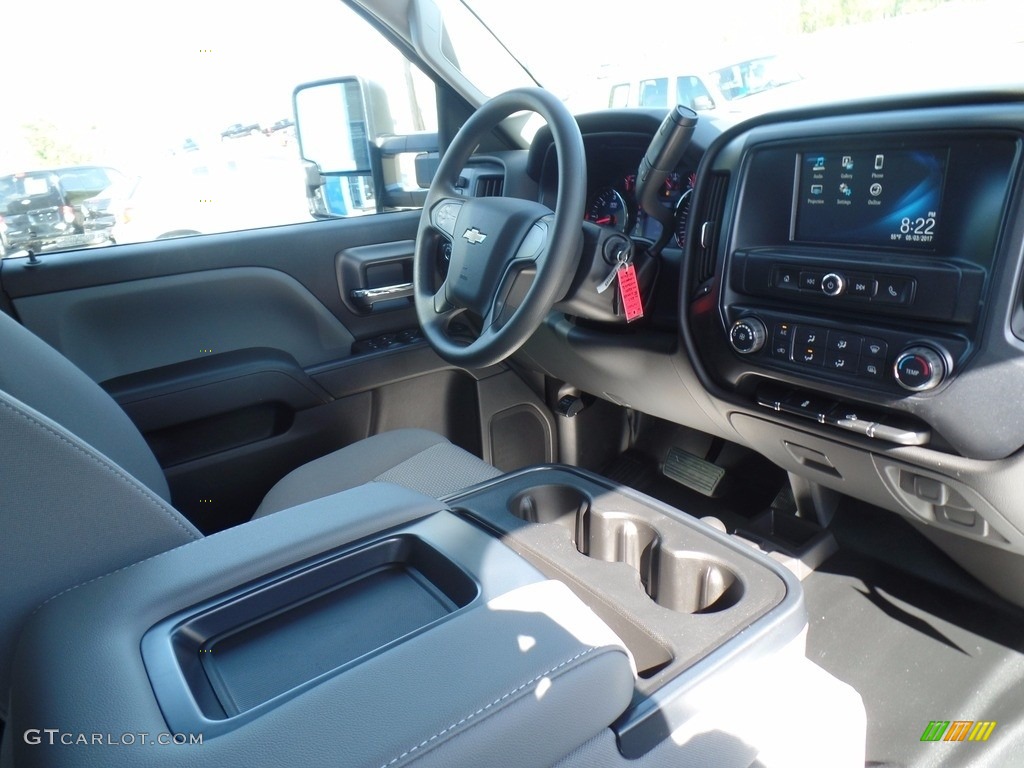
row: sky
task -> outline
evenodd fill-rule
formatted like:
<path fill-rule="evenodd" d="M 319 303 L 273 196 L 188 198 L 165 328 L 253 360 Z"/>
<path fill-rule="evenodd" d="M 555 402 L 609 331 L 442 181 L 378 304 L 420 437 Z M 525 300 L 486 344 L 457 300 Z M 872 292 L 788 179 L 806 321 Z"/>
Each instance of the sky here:
<path fill-rule="evenodd" d="M 352 25 L 361 22 L 336 0 L 300 0 L 274 5 L 226 0 L 180 0 L 168 5 L 130 0 L 47 0 L 45 17 L 63 22 L 45 25 L 45 38 L 40 35 L 38 4 L 8 2 L 3 12 L 4 41 L 0 53 L 5 66 L 4 99 L 7 115 L 0 120 L 0 137 L 7 152 L 13 151 L 21 123 L 43 119 L 81 134 L 93 126 L 121 147 L 163 145 L 177 146 L 188 137 L 214 136 L 234 122 L 270 124 L 291 114 L 291 90 L 300 82 L 352 73 L 356 68 L 365 68 L 367 35 L 351 35 Z M 264 15 L 273 12 L 273 25 L 257 22 L 255 15 Z M 348 41 L 344 47 L 334 43 L 343 38 Z M 25 77 L 10 76 L 21 70 Z"/>
<path fill-rule="evenodd" d="M 47 0 L 45 16 L 62 22 L 39 25 L 39 4 L 7 3 L 3 11 L 4 115 L 0 120 L 0 165 L 8 166 L 25 152 L 22 123 L 48 120 L 86 144 L 95 139 L 102 153 L 120 157 L 179 146 L 187 137 L 203 143 L 234 122 L 267 124 L 291 115 L 291 94 L 295 84 L 331 76 L 362 74 L 384 79 L 401 77 L 402 73 L 384 71 L 370 51 L 376 34 L 337 0 L 278 0 L 276 4 L 236 0 L 184 0 L 160 5 L 136 0 Z M 597 79 L 617 68 L 664 70 L 697 62 L 765 53 L 765 40 L 776 46 L 796 29 L 799 0 L 719 0 L 701 3 L 677 0 L 476 0 L 481 12 L 534 69 L 541 81 L 563 96 L 590 83 L 587 108 L 598 106 L 608 87 Z M 1019 0 L 962 0 L 943 10 L 941 25 L 913 19 L 901 26 L 890 24 L 884 34 L 853 39 L 824 35 L 810 59 L 813 68 L 863 82 L 873 78 L 954 78 L 979 61 L 975 49 L 993 48 L 999 42 L 1024 40 L 1024 7 Z M 923 63 L 919 52 L 926 43 L 943 54 L 944 69 Z M 554 34 L 542 39 L 536 30 L 538 22 Z M 1019 59 L 1005 68 L 1024 73 Z M 594 65 L 613 62 L 602 74 Z"/>

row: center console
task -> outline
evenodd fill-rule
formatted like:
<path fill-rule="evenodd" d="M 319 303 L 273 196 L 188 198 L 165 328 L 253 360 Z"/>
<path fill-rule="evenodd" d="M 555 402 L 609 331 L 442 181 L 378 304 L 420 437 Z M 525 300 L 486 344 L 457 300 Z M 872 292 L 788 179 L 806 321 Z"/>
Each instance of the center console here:
<path fill-rule="evenodd" d="M 797 578 L 761 553 L 671 508 L 593 475 L 561 467 L 540 467 L 499 477 L 441 503 L 387 483 L 374 483 L 289 509 L 188 544 L 63 593 L 43 606 L 26 625 L 15 665 L 7 734 L 56 732 L 56 738 L 8 739 L 0 765 L 92 765 L 100 754 L 105 765 L 494 765 L 499 766 L 674 765 L 684 758 L 721 766 L 747 766 L 760 755 L 786 755 L 783 765 L 863 765 L 864 711 L 858 695 L 803 657 L 804 604 Z M 132 734 L 113 748 L 74 748 L 61 734 Z M 810 734 L 794 741 L 783 726 L 798 717 Z M 708 738 L 719 743 L 708 763 Z"/>

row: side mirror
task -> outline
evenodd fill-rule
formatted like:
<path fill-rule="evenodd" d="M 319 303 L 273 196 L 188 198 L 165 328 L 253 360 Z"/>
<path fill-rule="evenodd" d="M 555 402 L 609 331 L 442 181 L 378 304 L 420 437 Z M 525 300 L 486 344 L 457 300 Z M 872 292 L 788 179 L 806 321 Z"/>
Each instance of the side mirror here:
<path fill-rule="evenodd" d="M 302 84 L 296 87 L 293 93 L 296 132 L 300 155 L 307 164 L 307 195 L 310 199 L 310 209 L 316 216 L 344 216 L 361 212 L 374 205 L 374 189 L 381 187 L 381 172 L 375 144 L 377 138 L 393 131 L 386 95 L 378 85 L 354 76 L 348 76 Z M 313 167 L 323 176 L 313 185 Z"/>
<path fill-rule="evenodd" d="M 371 143 L 382 133 L 390 133 L 390 125 L 377 125 L 379 115 L 367 109 L 372 85 L 358 78 L 350 76 L 298 85 L 293 94 L 297 137 L 302 158 L 316 164 L 322 173 L 372 174 Z M 374 93 L 375 101 L 385 97 L 381 94 Z"/>

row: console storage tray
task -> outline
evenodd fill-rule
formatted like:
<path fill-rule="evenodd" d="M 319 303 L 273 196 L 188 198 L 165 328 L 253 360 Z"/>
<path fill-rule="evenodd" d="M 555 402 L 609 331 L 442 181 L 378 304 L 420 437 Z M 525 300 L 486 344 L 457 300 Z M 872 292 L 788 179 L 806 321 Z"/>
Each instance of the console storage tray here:
<path fill-rule="evenodd" d="M 223 715 L 232 717 L 330 672 L 337 671 L 360 658 L 424 628 L 467 603 L 475 596 L 476 589 L 469 577 L 416 536 L 396 535 L 253 591 L 191 619 L 179 628 L 180 646 L 191 657 L 185 637 L 207 637 L 195 650 Z M 201 678 L 194 680 L 194 687 L 204 688 Z"/>

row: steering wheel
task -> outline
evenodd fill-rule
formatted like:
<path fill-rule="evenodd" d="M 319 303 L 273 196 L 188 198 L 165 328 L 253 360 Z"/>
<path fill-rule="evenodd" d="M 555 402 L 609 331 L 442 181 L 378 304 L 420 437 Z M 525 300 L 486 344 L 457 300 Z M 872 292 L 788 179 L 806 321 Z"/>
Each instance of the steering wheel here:
<path fill-rule="evenodd" d="M 415 242 L 413 283 L 416 312 L 427 341 L 444 360 L 463 367 L 486 367 L 509 357 L 528 339 L 571 285 L 580 258 L 586 189 L 585 152 L 578 125 L 563 103 L 550 93 L 537 87 L 509 91 L 488 101 L 467 120 L 442 157 L 426 199 Z M 511 197 L 463 197 L 455 185 L 483 136 L 512 114 L 524 111 L 536 112 L 546 120 L 553 136 L 557 154 L 558 190 L 554 211 L 538 202 Z M 467 345 L 450 337 L 446 331 L 452 319 L 469 312 L 480 322 L 480 335 Z M 440 237 L 452 242 L 447 277 L 436 291 L 436 254 Z"/>

